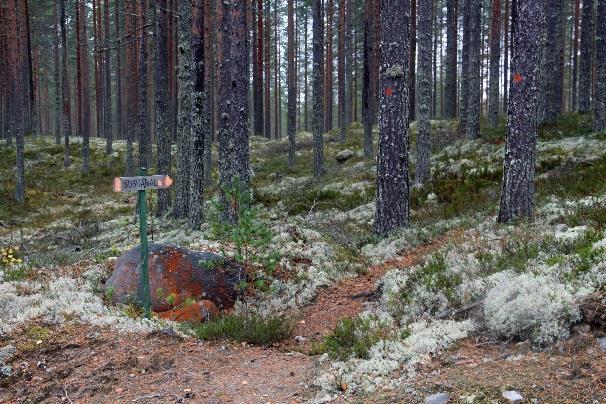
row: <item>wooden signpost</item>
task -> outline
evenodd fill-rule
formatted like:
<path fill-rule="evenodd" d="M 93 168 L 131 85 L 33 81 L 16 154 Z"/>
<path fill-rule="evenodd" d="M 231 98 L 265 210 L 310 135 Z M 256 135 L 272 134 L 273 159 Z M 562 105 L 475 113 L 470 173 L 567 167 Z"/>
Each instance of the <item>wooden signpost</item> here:
<path fill-rule="evenodd" d="M 165 189 L 171 186 L 174 181 L 167 175 L 160 175 L 146 176 L 146 168 L 140 168 L 140 176 L 132 177 L 115 177 L 113 184 L 113 188 L 115 192 L 138 192 L 138 209 L 140 221 L 140 247 L 142 268 L 141 266 L 140 288 L 142 295 L 144 312 L 146 317 L 150 319 L 151 313 L 150 290 L 149 282 L 148 259 L 147 222 L 147 213 L 146 196 L 145 191 L 148 189 Z"/>

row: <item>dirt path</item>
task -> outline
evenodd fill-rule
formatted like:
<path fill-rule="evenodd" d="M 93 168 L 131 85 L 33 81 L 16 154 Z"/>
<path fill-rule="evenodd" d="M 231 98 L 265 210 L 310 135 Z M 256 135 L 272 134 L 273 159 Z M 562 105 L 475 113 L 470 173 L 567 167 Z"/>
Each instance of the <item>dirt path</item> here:
<path fill-rule="evenodd" d="M 395 268 L 404 268 L 415 265 L 425 256 L 435 251 L 448 241 L 461 236 L 463 232 L 458 230 L 450 232 L 391 261 L 370 268 L 364 275 L 353 278 L 346 278 L 327 288 L 320 290 L 314 303 L 303 309 L 302 319 L 295 327 L 292 335 L 305 337 L 305 341 L 302 345 L 307 348 L 312 342 L 318 342 L 335 328 L 339 319 L 346 317 L 353 317 L 362 312 L 366 303 L 377 299 L 376 292 L 376 282 L 388 271 Z"/>

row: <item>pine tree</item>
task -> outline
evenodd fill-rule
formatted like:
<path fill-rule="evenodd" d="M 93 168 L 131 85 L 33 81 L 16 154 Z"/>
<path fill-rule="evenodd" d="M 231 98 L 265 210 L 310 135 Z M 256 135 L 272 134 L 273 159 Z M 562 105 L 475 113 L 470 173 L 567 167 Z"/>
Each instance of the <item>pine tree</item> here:
<path fill-rule="evenodd" d="M 103 52 L 104 56 L 104 105 L 105 109 L 104 114 L 105 120 L 106 154 L 111 154 L 113 150 L 113 126 L 112 103 L 111 69 L 111 55 L 109 50 L 110 46 L 110 10 L 109 0 L 104 0 L 104 48 Z"/>
<path fill-rule="evenodd" d="M 205 133 L 204 123 L 207 113 L 204 109 L 205 105 L 204 44 L 204 0 L 193 0 L 192 25 L 192 80 L 193 84 L 192 101 L 192 118 L 191 122 L 192 144 L 190 169 L 189 224 L 193 229 L 199 229 L 203 220 L 204 162 Z"/>
<path fill-rule="evenodd" d="M 61 95 L 63 107 L 62 108 L 62 130 L 64 137 L 64 167 L 66 168 L 70 166 L 69 137 L 71 132 L 69 87 L 68 64 L 67 41 L 66 17 L 65 10 L 65 4 L 66 0 L 60 0 L 60 15 L 61 37 L 62 56 L 61 61 L 62 76 L 61 81 Z"/>
<path fill-rule="evenodd" d="M 533 208 L 537 132 L 537 113 L 539 90 L 540 53 L 536 51 L 541 45 L 545 14 L 542 3 L 534 0 L 512 0 L 512 56 L 510 73 L 512 77 L 509 96 L 507 135 L 500 207 L 498 221 L 504 223 L 519 217 L 531 216 Z"/>
<path fill-rule="evenodd" d="M 596 52 L 595 58 L 596 62 L 595 73 L 595 93 L 593 115 L 593 130 L 597 132 L 602 132 L 606 131 L 606 0 L 597 0 L 597 7 L 595 52 Z"/>
<path fill-rule="evenodd" d="M 482 80 L 481 73 L 482 24 L 482 0 L 471 0 L 469 42 L 468 55 L 468 72 L 467 76 L 468 84 L 468 100 L 466 109 L 467 113 L 466 136 L 471 139 L 478 138 L 480 134 L 481 93 L 481 84 Z"/>
<path fill-rule="evenodd" d="M 546 41 L 543 50 L 543 57 L 541 67 L 541 93 L 539 112 L 541 122 L 553 122 L 560 115 L 561 110 L 563 71 L 563 61 L 561 57 L 563 50 L 563 0 L 553 0 L 546 3 Z"/>
<path fill-rule="evenodd" d="M 120 0 L 115 0 L 114 7 L 114 21 L 116 54 L 115 57 L 116 62 L 115 67 L 116 97 L 116 119 L 117 123 L 116 134 L 116 139 L 123 139 L 124 127 L 124 123 L 122 105 L 122 77 L 123 73 L 122 68 L 122 52 L 121 50 L 122 46 L 120 26 L 120 13 L 121 11 Z"/>
<path fill-rule="evenodd" d="M 446 58 L 444 108 L 444 114 L 445 118 L 455 118 L 457 114 L 457 35 L 458 31 L 457 24 L 458 20 L 457 11 L 457 0 L 447 0 L 447 31 Z"/>
<path fill-rule="evenodd" d="M 380 94 L 379 137 L 377 168 L 377 194 L 374 232 L 383 236 L 399 228 L 408 227 L 410 214 L 409 195 L 408 152 L 409 139 L 408 124 L 408 57 L 410 45 L 408 27 L 410 16 L 410 1 L 382 0 L 381 9 L 381 65 L 379 86 Z"/>
<path fill-rule="evenodd" d="M 249 180 L 248 100 L 248 93 L 249 85 L 248 74 L 249 70 L 248 61 L 248 34 L 246 14 L 247 0 L 235 0 L 231 2 L 218 2 L 217 21 L 220 27 L 218 35 L 217 54 L 219 65 L 218 108 L 219 118 L 218 137 L 219 159 L 219 183 L 221 190 L 221 200 L 223 207 L 222 220 L 233 224 L 237 221 L 239 212 L 239 199 L 228 199 L 231 195 L 226 191 L 233 191 L 237 194 L 248 192 Z"/>
<path fill-rule="evenodd" d="M 424 184 L 430 177 L 430 134 L 431 126 L 430 122 L 431 108 L 431 101 L 432 29 L 432 4 L 428 1 L 420 1 L 418 11 L 418 25 L 417 29 L 418 41 L 418 90 L 417 94 L 418 100 L 418 133 L 416 149 L 416 153 L 417 161 L 415 175 L 415 182 L 418 184 Z"/>
<path fill-rule="evenodd" d="M 501 50 L 500 45 L 501 40 L 500 36 L 501 28 L 501 5 L 500 0 L 492 0 L 492 15 L 490 41 L 490 70 L 489 93 L 489 122 L 492 127 L 496 127 L 499 115 L 499 80 L 500 72 L 499 67 Z"/>
<path fill-rule="evenodd" d="M 326 5 L 326 43 L 325 72 L 324 95 L 324 104 L 325 108 L 324 115 L 324 132 L 331 131 L 333 128 L 333 27 L 334 5 L 334 0 L 327 0 Z"/>
<path fill-rule="evenodd" d="M 296 146 L 295 142 L 296 122 L 296 79 L 295 72 L 296 68 L 295 63 L 295 43 L 294 20 L 294 0 L 288 0 L 288 41 L 287 45 L 288 59 L 288 70 L 287 74 L 288 80 L 287 122 L 287 128 L 289 144 L 288 161 L 290 167 L 294 166 Z"/>
<path fill-rule="evenodd" d="M 459 129 L 461 134 L 467 134 L 467 127 L 469 100 L 469 89 L 470 79 L 469 74 L 470 66 L 470 50 L 471 10 L 472 0 L 463 0 L 463 34 L 462 53 L 461 57 L 462 61 L 461 65 L 460 94 L 459 112 L 460 122 Z"/>
<path fill-rule="evenodd" d="M 580 50 L 580 65 L 578 90 L 579 94 L 578 108 L 579 112 L 584 113 L 589 112 L 591 103 L 590 100 L 592 81 L 592 72 L 594 32 L 593 15 L 594 4 L 593 0 L 582 0 L 582 7 L 581 35 Z"/>
<path fill-rule="evenodd" d="M 178 79 L 179 97 L 177 140 L 177 169 L 175 181 L 176 189 L 174 212 L 175 218 L 186 218 L 189 214 L 190 170 L 192 143 L 191 129 L 192 109 L 192 55 L 191 48 L 192 26 L 192 0 L 179 1 L 178 38 L 178 50 L 179 60 Z"/>
<path fill-rule="evenodd" d="M 171 160 L 170 115 L 169 105 L 168 48 L 168 30 L 167 0 L 155 0 L 156 16 L 156 28 L 155 37 L 156 45 L 155 50 L 156 54 L 155 61 L 155 75 L 156 85 L 155 94 L 157 145 L 157 170 L 158 174 L 170 174 Z M 166 189 L 160 189 L 158 192 L 157 215 L 162 216 L 167 212 L 170 205 L 170 192 Z"/>
<path fill-rule="evenodd" d="M 574 15 L 574 22 L 573 45 L 572 55 L 573 57 L 573 65 L 571 75 L 571 104 L 570 111 L 576 111 L 578 107 L 578 59 L 579 37 L 580 6 L 580 0 L 575 0 Z"/>
<path fill-rule="evenodd" d="M 52 7 L 52 14 L 54 26 L 53 27 L 53 47 L 54 69 L 55 102 L 54 128 L 55 134 L 55 144 L 59 145 L 61 141 L 62 130 L 61 125 L 61 114 L 62 110 L 61 99 L 61 65 L 59 49 L 60 45 L 60 25 L 59 14 L 57 11 L 58 5 L 58 1 L 54 0 Z"/>
<path fill-rule="evenodd" d="M 314 177 L 321 177 L 324 173 L 323 142 L 323 114 L 324 110 L 323 103 L 323 69 L 324 63 L 323 40 L 324 42 L 322 0 L 313 0 L 312 8 L 313 16 L 313 96 L 313 144 L 314 166 Z"/>

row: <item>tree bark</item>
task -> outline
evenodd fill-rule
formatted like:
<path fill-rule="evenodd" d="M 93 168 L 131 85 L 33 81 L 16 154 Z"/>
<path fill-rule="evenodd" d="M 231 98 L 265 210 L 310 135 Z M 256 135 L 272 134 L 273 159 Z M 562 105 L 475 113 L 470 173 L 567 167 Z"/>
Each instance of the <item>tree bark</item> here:
<path fill-rule="evenodd" d="M 65 0 L 60 0 L 60 15 L 61 37 L 62 59 L 61 57 L 62 80 L 61 90 L 62 106 L 62 120 L 64 140 L 64 167 L 66 168 L 70 166 L 69 137 L 71 131 L 69 87 L 68 64 L 66 19 L 65 12 Z"/>
<path fill-rule="evenodd" d="M 280 73 L 279 54 L 279 43 L 278 28 L 279 24 L 278 17 L 278 2 L 274 1 L 274 53 L 273 57 L 274 67 L 274 139 L 281 139 L 280 128 L 280 117 L 281 113 L 280 102 L 280 94 L 279 77 Z"/>
<path fill-rule="evenodd" d="M 139 144 L 139 166 L 147 168 L 151 166 L 151 137 L 148 128 L 148 113 L 147 98 L 148 100 L 147 75 L 148 61 L 147 30 L 146 26 L 147 22 L 147 18 L 146 2 L 141 2 L 139 12 L 139 29 L 135 35 L 140 37 L 139 44 L 137 86 L 137 137 Z"/>
<path fill-rule="evenodd" d="M 62 133 L 61 126 L 61 115 L 62 111 L 61 104 L 61 70 L 60 49 L 60 25 L 59 15 L 57 11 L 58 5 L 58 1 L 54 0 L 53 5 L 52 18 L 53 16 L 53 42 L 54 70 L 55 105 L 54 124 L 55 140 L 55 144 L 60 145 Z"/>
<path fill-rule="evenodd" d="M 472 4 L 472 0 L 464 0 L 463 11 L 463 38 L 461 61 L 462 59 L 460 86 L 460 99 L 459 110 L 460 124 L 459 129 L 461 134 L 466 134 L 467 132 L 468 109 L 469 97 L 469 63 L 470 41 L 471 6 Z"/>
<path fill-rule="evenodd" d="M 540 122 L 554 122 L 561 112 L 562 83 L 563 77 L 563 63 L 561 56 L 563 49 L 563 11 L 563 0 L 554 0 L 547 2 L 546 10 L 546 42 L 543 51 L 543 56 L 541 70 L 541 79 L 542 95 L 540 101 Z"/>
<path fill-rule="evenodd" d="M 288 155 L 288 161 L 289 167 L 293 167 L 295 162 L 296 142 L 295 136 L 296 134 L 296 79 L 295 72 L 296 68 L 295 63 L 295 43 L 294 20 L 294 0 L 288 0 L 288 25 L 287 29 L 288 41 L 287 45 L 288 59 L 288 70 L 287 74 L 288 80 L 287 122 L 287 127 L 289 144 Z"/>
<path fill-rule="evenodd" d="M 337 93 L 338 103 L 338 122 L 340 130 L 340 138 L 344 139 L 346 130 L 345 117 L 346 92 L 345 67 L 345 24 L 346 4 L 346 0 L 339 0 L 339 13 L 338 36 L 338 62 L 337 69 L 338 89 Z M 374 0 L 368 0 L 367 5 Z"/>
<path fill-rule="evenodd" d="M 583 0 L 582 9 L 581 34 L 580 53 L 580 66 L 578 90 L 579 94 L 578 109 L 580 113 L 586 113 L 590 111 L 591 101 L 592 75 L 593 47 L 594 37 L 593 14 L 593 0 Z"/>
<path fill-rule="evenodd" d="M 410 32 L 409 36 L 410 40 L 409 56 L 409 60 L 408 64 L 409 68 L 409 84 L 410 88 L 409 95 L 409 120 L 416 120 L 416 72 L 415 74 L 416 66 L 417 26 L 417 0 L 410 0 Z"/>
<path fill-rule="evenodd" d="M 595 132 L 602 132 L 606 131 L 606 0 L 597 0 L 597 16 L 596 20 L 597 24 L 596 28 L 595 55 L 596 64 L 595 69 L 595 92 L 593 114 L 593 128 Z"/>
<path fill-rule="evenodd" d="M 480 56 L 482 45 L 482 0 L 471 0 L 469 44 L 468 50 L 469 68 L 467 77 L 468 83 L 468 94 L 467 113 L 466 136 L 471 139 L 479 138 L 480 132 L 481 94 L 481 56 Z"/>
<path fill-rule="evenodd" d="M 458 31 L 457 0 L 447 0 L 447 33 L 446 56 L 445 86 L 444 107 L 444 112 L 445 118 L 454 119 L 457 115 L 457 39 Z"/>
<path fill-rule="evenodd" d="M 510 20 L 510 0 L 505 0 L 504 10 L 503 33 L 504 52 L 503 67 L 503 103 L 502 105 L 504 114 L 507 114 L 508 102 L 508 77 L 509 49 L 509 45 L 511 41 L 509 32 Z"/>
<path fill-rule="evenodd" d="M 257 15 L 256 44 L 256 59 L 255 63 L 256 79 L 253 84 L 254 90 L 254 133 L 258 136 L 263 136 L 264 130 L 263 91 L 264 93 L 263 86 L 263 44 L 264 40 L 263 19 L 263 0 L 257 0 L 256 17 Z"/>
<path fill-rule="evenodd" d="M 204 109 L 205 105 L 204 60 L 204 0 L 194 0 L 192 15 L 192 80 L 193 84 L 192 101 L 192 114 L 191 125 L 192 135 L 191 168 L 189 205 L 189 225 L 194 229 L 199 229 L 203 221 L 204 164 L 205 130 L 205 121 L 207 121 L 207 113 Z"/>
<path fill-rule="evenodd" d="M 324 113 L 324 130 L 325 132 L 333 130 L 333 28 L 334 6 L 334 0 L 327 0 L 326 5 L 326 49 L 324 95 L 325 110 Z"/>
<path fill-rule="evenodd" d="M 177 169 L 175 181 L 176 189 L 174 212 L 174 216 L 179 219 L 183 219 L 189 217 L 189 198 L 190 190 L 192 139 L 191 121 L 192 117 L 192 52 L 191 48 L 192 32 L 192 0 L 178 2 L 178 74 L 178 100 L 179 104 L 177 130 Z"/>
<path fill-rule="evenodd" d="M 219 77 L 218 98 L 219 128 L 218 132 L 219 152 L 219 183 L 221 190 L 221 202 L 223 206 L 222 219 L 229 223 L 236 223 L 239 217 L 240 201 L 227 191 L 233 191 L 238 195 L 249 192 L 249 149 L 248 126 L 248 91 L 249 87 L 248 74 L 248 32 L 246 16 L 247 0 L 235 0 L 231 2 L 218 2 L 218 10 L 217 15 L 219 24 L 218 45 Z"/>
<path fill-rule="evenodd" d="M 86 27 L 87 23 L 84 0 L 77 0 L 77 22 L 78 30 L 77 43 L 78 87 L 79 91 L 78 96 L 78 109 L 80 129 L 80 134 L 82 137 L 82 171 L 88 174 L 90 163 L 90 152 L 89 148 L 90 128 L 90 99 L 88 61 L 88 49 L 87 32 Z"/>
<path fill-rule="evenodd" d="M 215 86 L 215 59 L 214 55 L 216 10 L 215 0 L 205 0 L 204 31 L 204 46 L 205 66 L 204 71 L 206 87 L 204 93 L 204 109 L 206 112 L 204 123 L 205 138 L 204 155 L 204 174 L 205 184 L 212 184 L 212 141 L 214 137 L 215 129 L 215 104 L 214 100 Z M 255 26 L 254 19 L 250 25 Z M 249 7 L 253 6 L 250 3 Z"/>
<path fill-rule="evenodd" d="M 345 0 L 346 5 L 345 20 L 345 36 L 344 40 L 345 62 L 344 66 L 345 82 L 345 112 L 344 117 L 345 128 L 347 128 L 351 125 L 352 119 L 352 71 L 353 53 L 352 24 L 353 11 L 352 0 Z M 346 135 L 345 131 L 340 132 L 340 140 L 343 141 Z"/>
<path fill-rule="evenodd" d="M 266 0 L 265 6 L 264 25 L 264 48 L 263 52 L 264 56 L 264 96 L 263 100 L 264 104 L 264 135 L 267 139 L 271 139 L 271 127 L 270 104 L 270 82 L 271 84 L 270 65 L 270 17 L 271 13 L 269 0 Z"/>
<path fill-rule="evenodd" d="M 533 206 L 537 132 L 537 106 L 540 58 L 540 53 L 536 51 L 542 41 L 542 33 L 545 17 L 543 4 L 534 0 L 512 0 L 512 49 L 511 72 L 512 78 L 509 97 L 507 135 L 500 207 L 498 221 L 502 223 L 508 222 L 518 217 L 526 217 L 532 214 Z"/>
<path fill-rule="evenodd" d="M 431 85 L 432 63 L 432 4 L 428 1 L 420 1 L 418 11 L 418 25 L 417 29 L 418 41 L 418 107 L 419 111 L 418 116 L 418 132 L 416 150 L 416 156 L 417 160 L 415 174 L 415 182 L 418 184 L 423 184 L 429 180 L 430 174 L 430 136 L 431 126 L 430 122 L 431 112 Z"/>
<path fill-rule="evenodd" d="M 580 0 L 575 0 L 574 17 L 574 25 L 572 58 L 573 58 L 572 64 L 571 83 L 571 111 L 577 111 L 578 105 L 578 59 L 579 37 L 580 8 Z"/>
<path fill-rule="evenodd" d="M 156 79 L 155 102 L 156 110 L 157 150 L 158 174 L 170 175 L 171 161 L 171 144 L 170 121 L 169 98 L 168 47 L 168 25 L 167 0 L 155 0 L 156 24 L 156 30 L 155 34 L 156 48 L 155 81 Z M 160 216 L 166 214 L 170 205 L 170 193 L 168 189 L 160 189 L 158 192 L 157 215 Z"/>
<path fill-rule="evenodd" d="M 106 148 L 106 154 L 109 155 L 113 152 L 113 125 L 112 102 L 111 70 L 111 54 L 109 50 L 110 46 L 110 7 L 109 0 L 104 0 L 104 48 L 103 52 L 104 56 L 104 76 L 105 81 L 104 88 L 105 126 Z"/>
<path fill-rule="evenodd" d="M 312 6 L 313 32 L 313 123 L 313 139 L 314 171 L 314 177 L 321 177 L 324 173 L 323 142 L 323 99 L 323 70 L 324 62 L 323 43 L 324 39 L 323 24 L 322 0 L 313 0 Z"/>
<path fill-rule="evenodd" d="M 114 14 L 115 18 L 114 22 L 116 42 L 116 64 L 115 71 L 116 93 L 116 119 L 117 123 L 116 128 L 116 139 L 123 139 L 124 127 L 124 123 L 122 107 L 122 77 L 123 73 L 122 68 L 122 44 L 120 26 L 120 15 L 121 9 L 120 4 L 120 0 L 115 0 L 114 9 Z"/>
<path fill-rule="evenodd" d="M 489 94 L 489 122 L 492 127 L 496 127 L 499 115 L 499 96 L 500 56 L 501 48 L 500 50 L 501 14 L 501 5 L 500 0 L 492 0 L 492 18 L 491 25 L 490 48 L 490 71 Z"/>
<path fill-rule="evenodd" d="M 409 225 L 410 208 L 409 201 L 408 149 L 409 138 L 408 125 L 409 92 L 408 77 L 409 34 L 410 6 L 409 0 L 398 1 L 390 0 L 382 0 L 381 9 L 381 48 L 379 138 L 377 168 L 377 190 L 374 232 L 382 236 Z"/>

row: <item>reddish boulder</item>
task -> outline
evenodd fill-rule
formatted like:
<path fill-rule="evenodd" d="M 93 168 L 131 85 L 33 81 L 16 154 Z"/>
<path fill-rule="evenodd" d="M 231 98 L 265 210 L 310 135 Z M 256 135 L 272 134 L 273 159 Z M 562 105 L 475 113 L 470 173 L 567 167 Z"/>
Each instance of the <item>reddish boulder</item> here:
<path fill-rule="evenodd" d="M 197 300 L 208 300 L 221 309 L 232 307 L 239 294 L 238 284 L 246 280 L 246 275 L 242 266 L 235 262 L 224 258 L 216 254 L 204 252 L 194 252 L 174 246 L 157 244 L 150 244 L 149 249 L 149 257 L 148 261 L 152 310 L 156 312 L 166 311 L 181 305 L 189 298 Z M 131 303 L 140 304 L 141 300 L 140 281 L 140 247 L 138 246 L 123 254 L 116 262 L 114 272 L 105 284 L 106 290 L 111 288 L 112 292 L 107 294 L 112 297 L 113 302 L 127 304 Z"/>
<path fill-rule="evenodd" d="M 183 322 L 200 323 L 207 321 L 219 315 L 219 310 L 214 303 L 208 300 L 203 300 L 187 305 L 187 304 L 164 312 L 158 313 L 158 317 L 168 320 Z"/>

